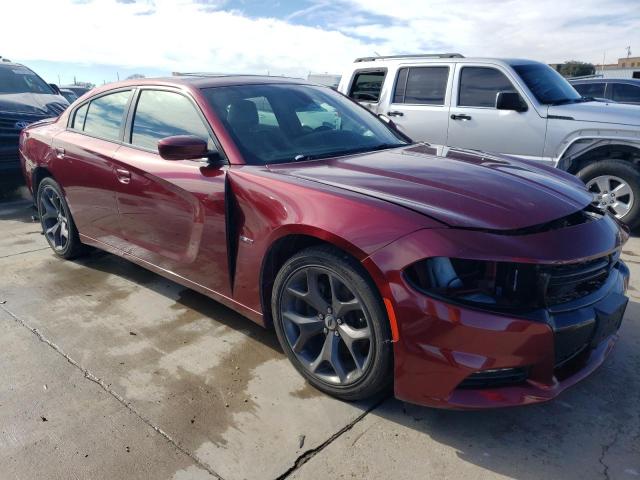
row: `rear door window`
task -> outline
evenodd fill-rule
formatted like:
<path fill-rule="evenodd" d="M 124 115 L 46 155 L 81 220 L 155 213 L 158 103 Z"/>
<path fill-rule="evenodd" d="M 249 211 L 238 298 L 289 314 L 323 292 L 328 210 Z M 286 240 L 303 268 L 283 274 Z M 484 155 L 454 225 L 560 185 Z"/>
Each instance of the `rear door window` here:
<path fill-rule="evenodd" d="M 131 91 L 127 90 L 101 96 L 90 102 L 84 123 L 83 131 L 88 134 L 109 140 L 120 141 L 120 133 L 123 125 L 125 114 Z"/>
<path fill-rule="evenodd" d="M 378 71 L 363 71 L 355 73 L 349 96 L 356 100 L 370 102 L 378 102 L 386 74 L 386 70 L 380 70 Z"/>
<path fill-rule="evenodd" d="M 589 83 L 573 85 L 574 87 L 582 96 L 587 97 L 603 98 L 605 95 L 605 83 L 597 83 Z"/>
<path fill-rule="evenodd" d="M 72 128 L 79 130 L 83 130 L 88 108 L 90 103 L 86 103 L 75 111 L 75 112 L 72 124 Z"/>
<path fill-rule="evenodd" d="M 145 90 L 141 91 L 137 104 L 132 126 L 131 144 L 137 146 L 151 150 L 157 151 L 158 141 L 163 138 L 179 135 L 194 135 L 208 142 L 210 150 L 213 145 L 208 131 L 191 101 L 186 97 L 178 93 L 160 90 Z"/>
<path fill-rule="evenodd" d="M 406 67 L 399 70 L 394 93 L 393 103 L 419 104 L 432 105 L 444 105 L 447 83 L 449 72 L 449 67 L 443 66 L 436 66 L 432 67 Z"/>
<path fill-rule="evenodd" d="M 612 100 L 619 102 L 640 102 L 640 87 L 628 84 L 612 84 L 613 91 Z"/>
<path fill-rule="evenodd" d="M 461 71 L 459 86 L 458 106 L 481 107 L 495 108 L 496 97 L 498 92 L 516 92 L 516 91 L 509 79 L 501 72 L 493 68 L 483 67 L 464 67 Z"/>

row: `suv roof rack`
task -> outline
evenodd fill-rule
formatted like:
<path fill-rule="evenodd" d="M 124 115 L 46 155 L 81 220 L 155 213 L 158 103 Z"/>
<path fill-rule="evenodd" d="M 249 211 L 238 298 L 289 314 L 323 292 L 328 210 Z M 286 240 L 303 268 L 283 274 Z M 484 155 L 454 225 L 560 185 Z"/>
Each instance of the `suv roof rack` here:
<path fill-rule="evenodd" d="M 463 54 L 455 53 L 436 53 L 434 54 L 417 54 L 399 55 L 383 56 L 361 57 L 355 59 L 354 63 L 390 59 L 397 59 L 412 58 L 416 59 L 423 58 L 464 58 Z"/>

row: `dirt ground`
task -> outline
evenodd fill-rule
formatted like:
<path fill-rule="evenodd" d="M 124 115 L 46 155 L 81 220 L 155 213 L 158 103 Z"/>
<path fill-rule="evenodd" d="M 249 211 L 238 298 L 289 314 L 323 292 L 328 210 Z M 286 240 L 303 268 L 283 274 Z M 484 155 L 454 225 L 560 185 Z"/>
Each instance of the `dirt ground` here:
<path fill-rule="evenodd" d="M 308 387 L 282 354 L 273 332 L 266 331 L 214 301 L 107 253 L 96 252 L 76 262 L 56 259 L 30 217 L 29 203 L 20 190 L 0 195 L 0 357 L 0 479 L 9 479 L 268 479 L 387 479 L 467 478 L 566 479 L 640 479 L 640 239 L 632 238 L 625 248 L 624 258 L 632 270 L 630 301 L 617 346 L 608 360 L 596 373 L 550 403 L 530 407 L 478 412 L 441 411 L 413 406 L 389 398 L 356 404 L 339 402 Z"/>

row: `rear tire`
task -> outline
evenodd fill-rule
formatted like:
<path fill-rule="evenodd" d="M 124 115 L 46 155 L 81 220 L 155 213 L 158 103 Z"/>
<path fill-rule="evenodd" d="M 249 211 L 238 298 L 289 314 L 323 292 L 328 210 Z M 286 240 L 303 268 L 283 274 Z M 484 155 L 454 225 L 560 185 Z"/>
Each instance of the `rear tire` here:
<path fill-rule="evenodd" d="M 585 182 L 589 190 L 597 194 L 600 199 L 597 204 L 600 208 L 607 209 L 610 213 L 633 229 L 640 225 L 640 173 L 635 165 L 623 160 L 607 159 L 591 163 L 578 172 L 577 176 Z"/>
<path fill-rule="evenodd" d="M 294 366 L 314 387 L 332 396 L 349 401 L 364 399 L 378 394 L 392 384 L 392 352 L 389 322 L 383 305 L 374 285 L 361 265 L 351 257 L 330 246 L 308 248 L 296 254 L 285 263 L 276 276 L 272 297 L 272 311 L 275 328 L 280 344 Z"/>
<path fill-rule="evenodd" d="M 86 248 L 80 241 L 78 233 L 60 185 L 52 177 L 46 177 L 39 183 L 37 194 L 37 206 L 43 233 L 47 241 L 55 254 L 65 259 L 73 259 L 85 253 Z"/>

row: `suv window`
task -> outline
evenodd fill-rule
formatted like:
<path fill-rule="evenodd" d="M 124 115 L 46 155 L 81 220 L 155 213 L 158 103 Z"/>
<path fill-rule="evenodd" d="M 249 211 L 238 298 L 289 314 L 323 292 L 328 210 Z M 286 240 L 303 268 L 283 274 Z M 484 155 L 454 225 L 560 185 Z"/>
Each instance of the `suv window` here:
<path fill-rule="evenodd" d="M 640 102 L 640 87 L 628 84 L 612 84 L 613 91 L 612 100 L 620 102 Z"/>
<path fill-rule="evenodd" d="M 163 138 L 178 135 L 193 135 L 208 141 L 210 149 L 212 145 L 209 133 L 200 116 L 189 99 L 180 94 L 172 92 L 159 90 L 142 90 L 137 103 L 133 124 L 131 138 L 131 144 L 156 151 L 158 141 Z"/>
<path fill-rule="evenodd" d="M 386 75 L 386 71 L 376 71 L 356 72 L 354 77 L 349 95 L 352 98 L 356 100 L 378 102 L 384 79 Z"/>
<path fill-rule="evenodd" d="M 444 105 L 444 101 L 449 71 L 449 67 L 406 67 L 399 70 L 394 93 L 393 103 Z"/>
<path fill-rule="evenodd" d="M 592 83 L 579 84 L 573 85 L 576 90 L 584 97 L 590 97 L 603 98 L 605 94 L 605 83 L 597 83 Z"/>
<path fill-rule="evenodd" d="M 495 107 L 497 93 L 502 91 L 509 92 L 516 92 L 515 88 L 504 74 L 494 68 L 480 67 L 464 67 L 461 72 L 459 90 L 458 106 L 485 107 Z"/>
<path fill-rule="evenodd" d="M 120 131 L 123 123 L 125 111 L 131 91 L 127 90 L 105 95 L 98 98 L 90 102 L 82 130 L 86 133 L 110 140 L 120 140 Z"/>

